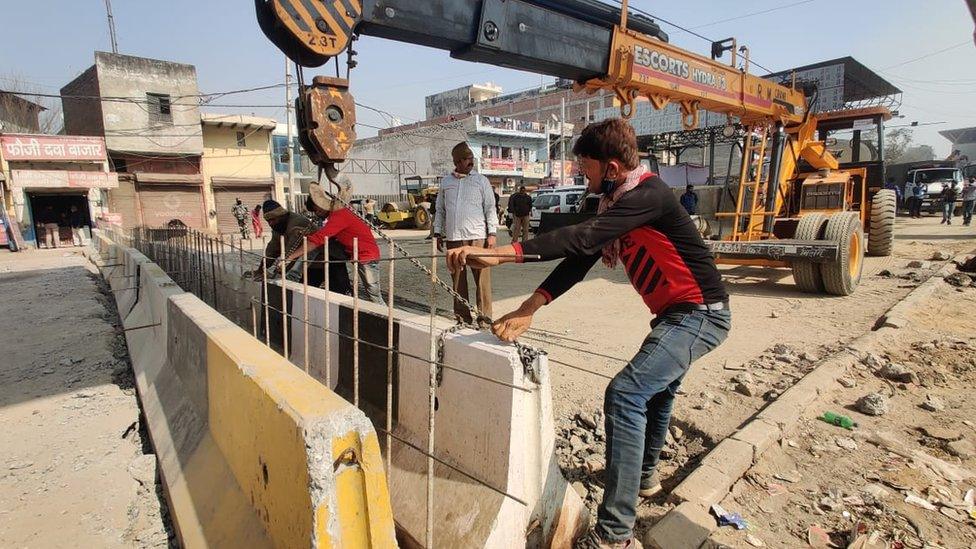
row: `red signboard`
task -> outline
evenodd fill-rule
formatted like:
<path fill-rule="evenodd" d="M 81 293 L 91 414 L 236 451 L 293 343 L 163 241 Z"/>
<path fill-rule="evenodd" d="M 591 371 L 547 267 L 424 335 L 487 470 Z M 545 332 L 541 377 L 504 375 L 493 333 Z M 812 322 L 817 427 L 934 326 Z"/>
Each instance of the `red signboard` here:
<path fill-rule="evenodd" d="M 106 161 L 106 152 L 104 139 L 100 137 L 40 135 L 22 134 L 5 134 L 0 137 L 0 156 L 7 161 L 29 161 L 33 160 Z"/>
<path fill-rule="evenodd" d="M 516 168 L 516 161 L 512 159 L 487 158 L 486 161 L 486 168 L 491 170 L 508 171 L 514 171 Z"/>
<path fill-rule="evenodd" d="M 11 188 L 101 188 L 109 189 L 118 187 L 118 176 L 115 172 L 74 171 L 46 170 L 12 170 L 10 184 Z"/>

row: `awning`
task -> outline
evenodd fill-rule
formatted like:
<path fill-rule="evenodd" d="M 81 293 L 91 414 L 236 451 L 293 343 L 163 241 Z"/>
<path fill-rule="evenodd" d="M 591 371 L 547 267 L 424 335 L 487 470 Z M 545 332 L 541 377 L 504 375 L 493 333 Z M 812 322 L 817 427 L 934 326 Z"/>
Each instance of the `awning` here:
<path fill-rule="evenodd" d="M 245 178 L 223 177 L 211 177 L 211 182 L 214 187 L 232 187 L 236 188 L 247 187 L 263 187 L 274 186 L 275 182 L 273 178 Z"/>
<path fill-rule="evenodd" d="M 198 185 L 203 185 L 203 176 L 199 174 L 177 174 L 161 173 L 135 172 L 134 174 L 137 182 L 141 184 Z"/>

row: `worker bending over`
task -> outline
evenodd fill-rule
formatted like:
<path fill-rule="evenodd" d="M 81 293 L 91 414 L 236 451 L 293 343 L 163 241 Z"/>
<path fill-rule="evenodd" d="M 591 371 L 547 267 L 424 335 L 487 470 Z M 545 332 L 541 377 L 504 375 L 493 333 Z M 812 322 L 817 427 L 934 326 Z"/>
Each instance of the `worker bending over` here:
<path fill-rule="evenodd" d="M 448 250 L 448 263 L 453 272 L 470 267 L 486 268 L 509 262 L 522 262 L 523 255 L 539 255 L 543 261 L 564 258 L 543 283 L 520 307 L 492 324 L 492 331 L 503 341 L 513 341 L 530 327 L 534 313 L 581 281 L 598 260 L 611 268 L 622 262 L 633 285 L 654 315 L 650 332 L 637 353 L 609 384 L 605 392 L 606 467 L 605 490 L 595 528 L 577 542 L 577 548 L 637 548 L 633 535 L 638 497 L 649 497 L 661 490 L 656 469 L 668 430 L 675 395 L 692 362 L 717 347 L 726 337 L 731 325 L 728 297 L 713 258 L 687 212 L 681 207 L 669 186 L 639 163 L 634 129 L 623 119 L 612 119 L 586 126 L 573 149 L 588 180 L 588 191 L 603 194 L 597 215 L 579 224 L 552 231 L 530 240 L 501 247 L 493 257 L 478 256 L 485 248 L 470 246 Z"/>

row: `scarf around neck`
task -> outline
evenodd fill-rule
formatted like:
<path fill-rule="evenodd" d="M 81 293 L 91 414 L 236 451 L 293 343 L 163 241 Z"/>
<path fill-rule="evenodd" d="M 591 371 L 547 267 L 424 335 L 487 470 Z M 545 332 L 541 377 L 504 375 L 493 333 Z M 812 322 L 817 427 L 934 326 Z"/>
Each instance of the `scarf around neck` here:
<path fill-rule="evenodd" d="M 602 214 L 609 209 L 625 194 L 637 186 L 649 172 L 646 166 L 641 165 L 627 174 L 626 180 L 611 192 L 603 195 L 598 206 L 598 214 Z M 602 253 L 602 261 L 608 268 L 614 269 L 618 261 L 620 249 L 620 239 L 616 239 L 604 246 Z"/>

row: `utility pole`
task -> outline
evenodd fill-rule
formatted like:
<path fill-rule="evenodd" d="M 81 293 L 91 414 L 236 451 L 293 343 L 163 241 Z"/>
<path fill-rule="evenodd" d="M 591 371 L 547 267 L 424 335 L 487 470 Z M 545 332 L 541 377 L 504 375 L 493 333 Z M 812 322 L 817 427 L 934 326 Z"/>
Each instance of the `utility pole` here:
<path fill-rule="evenodd" d="M 565 118 L 566 114 L 565 109 L 565 94 L 561 99 L 560 130 L 559 142 L 560 146 L 560 185 L 565 184 L 565 130 L 564 132 L 565 124 Z"/>
<path fill-rule="evenodd" d="M 295 188 L 294 183 L 294 140 L 291 111 L 292 113 L 291 80 L 290 63 L 289 59 L 285 56 L 285 104 L 288 152 L 288 187 L 293 211 L 297 211 L 297 197 L 299 193 Z"/>
<path fill-rule="evenodd" d="M 118 49 L 117 38 L 113 14 L 111 4 L 111 0 L 105 0 L 105 5 L 107 14 L 107 18 L 109 27 L 112 50 L 113 54 L 118 54 Z"/>

